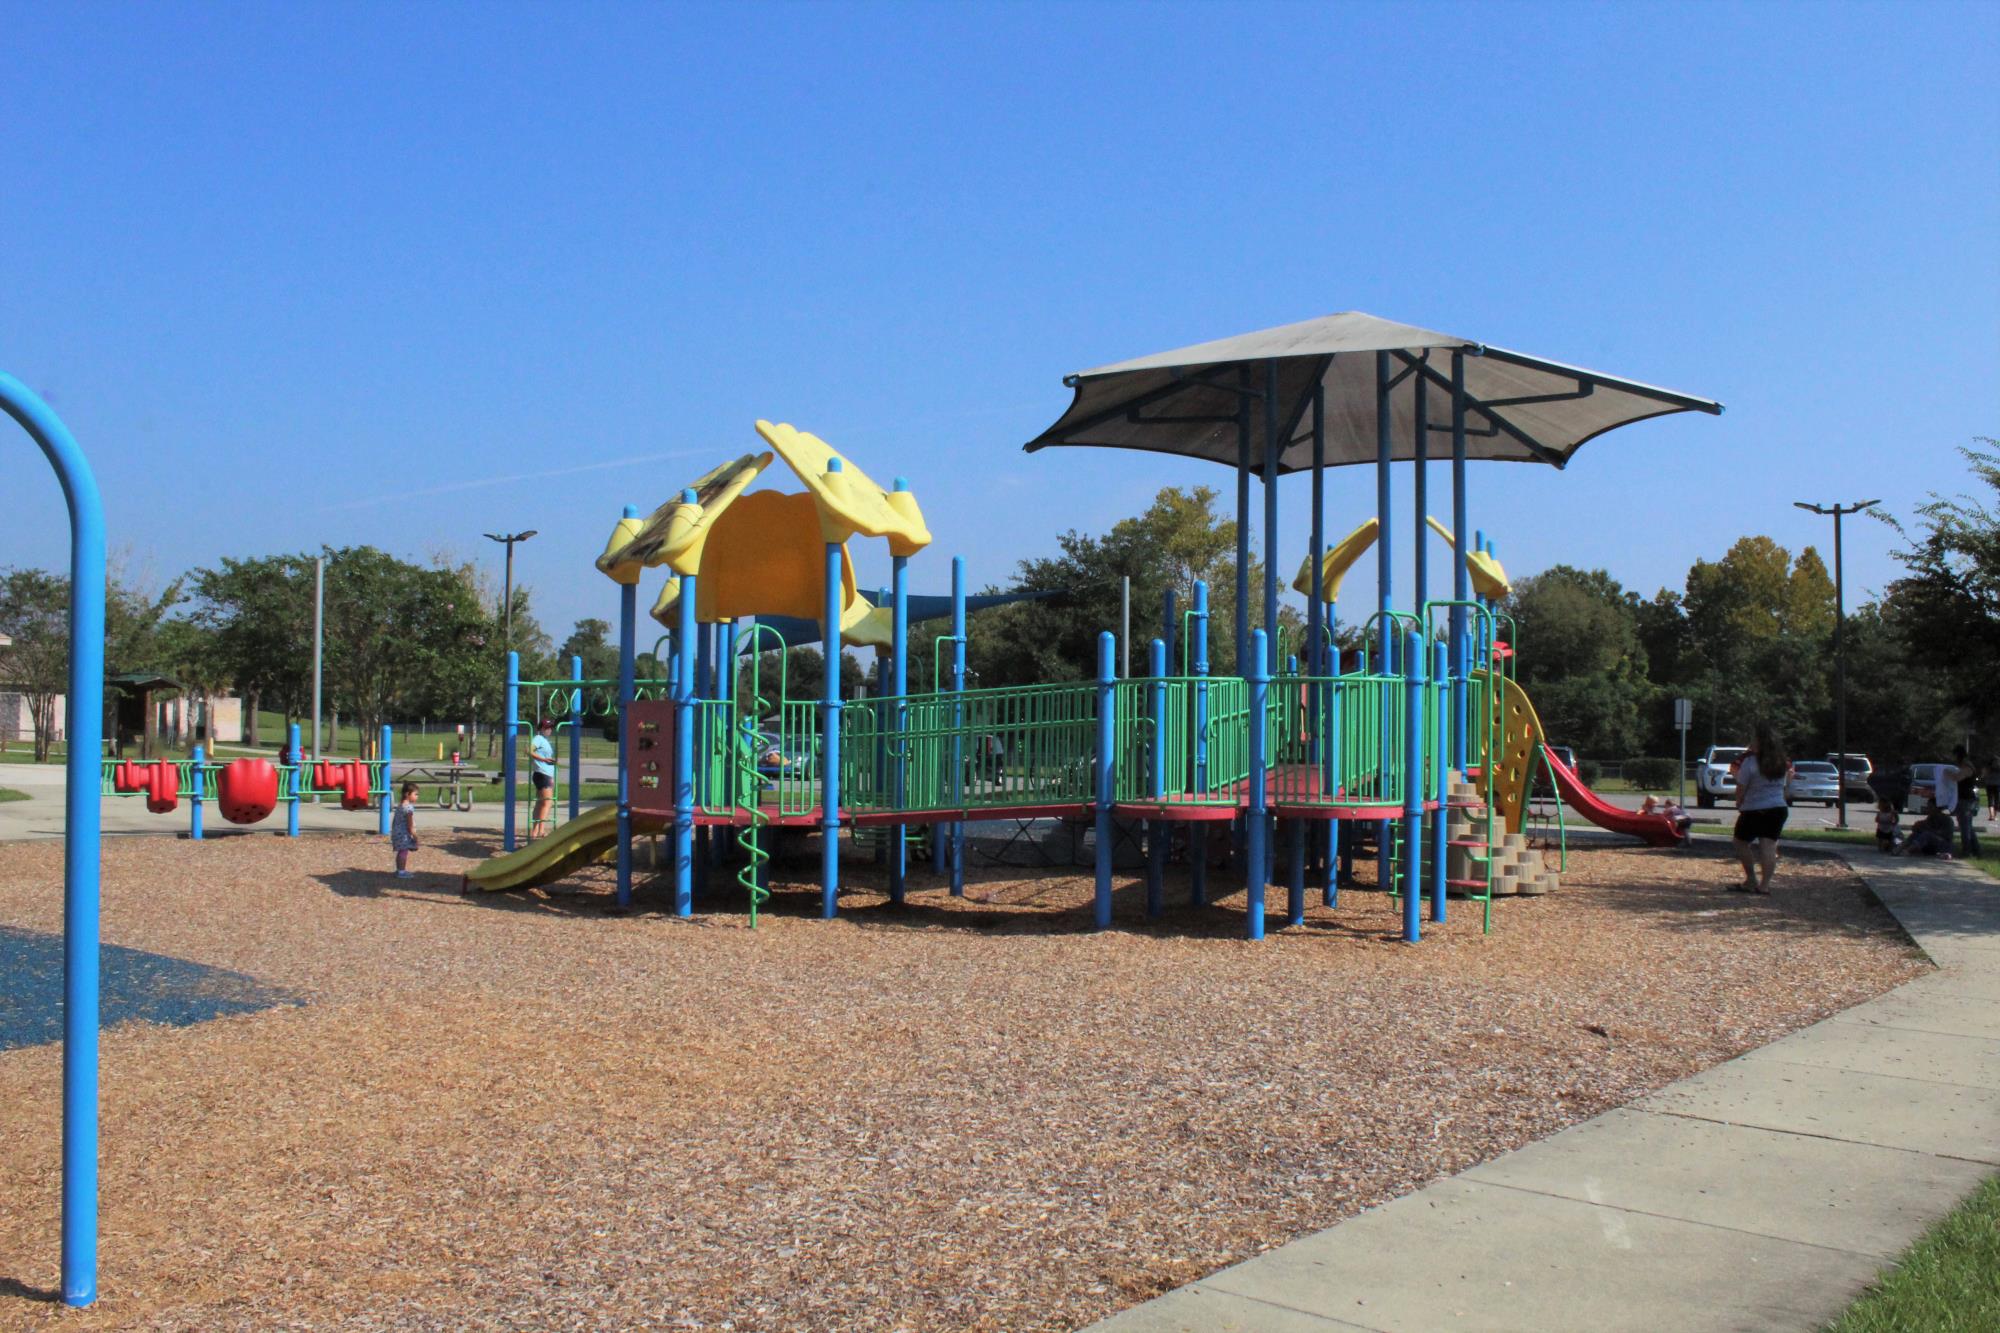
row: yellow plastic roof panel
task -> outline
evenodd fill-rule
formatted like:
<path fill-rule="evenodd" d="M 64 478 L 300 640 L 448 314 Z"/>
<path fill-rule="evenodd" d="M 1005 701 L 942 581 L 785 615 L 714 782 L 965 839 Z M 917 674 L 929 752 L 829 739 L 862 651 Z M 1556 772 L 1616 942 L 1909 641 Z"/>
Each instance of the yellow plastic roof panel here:
<path fill-rule="evenodd" d="M 1511 583 L 1498 559 L 1486 552 L 1468 549 L 1466 556 L 1467 571 L 1474 590 L 1477 594 L 1490 600 L 1498 601 L 1511 594 Z M 1434 516 L 1427 516 L 1428 526 L 1447 543 L 1456 546 L 1454 532 Z"/>
<path fill-rule="evenodd" d="M 757 431 L 798 476 L 816 502 L 822 542 L 843 543 L 856 534 L 889 539 L 893 555 L 911 555 L 930 543 L 931 538 L 913 494 L 900 492 L 910 498 L 892 502 L 890 494 L 821 438 L 783 423 L 774 424 L 761 419 L 756 422 Z"/>
<path fill-rule="evenodd" d="M 637 585 L 644 566 L 641 561 L 630 554 L 634 543 L 644 526 L 646 520 L 634 516 L 620 518 L 604 550 L 595 563 L 598 570 L 620 585 Z"/>
<path fill-rule="evenodd" d="M 769 453 L 747 454 L 711 470 L 688 487 L 696 496 L 692 502 L 678 496 L 655 510 L 621 551 L 607 550 L 598 567 L 608 573 L 607 563 L 656 567 L 665 563 L 681 574 L 699 574 L 704 547 L 711 525 L 771 461 L 773 456 Z"/>
<path fill-rule="evenodd" d="M 1336 545 L 1324 551 L 1321 574 L 1322 600 L 1329 603 L 1336 602 L 1344 575 L 1375 542 L 1379 532 L 1379 518 L 1369 518 Z M 1311 556 L 1309 552 L 1301 564 L 1293 585 L 1295 591 L 1311 596 Z"/>

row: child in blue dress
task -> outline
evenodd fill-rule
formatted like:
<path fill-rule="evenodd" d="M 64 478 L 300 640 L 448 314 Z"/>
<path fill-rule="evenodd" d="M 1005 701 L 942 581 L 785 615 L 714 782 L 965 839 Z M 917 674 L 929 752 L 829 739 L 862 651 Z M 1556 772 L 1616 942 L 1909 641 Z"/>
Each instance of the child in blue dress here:
<path fill-rule="evenodd" d="M 395 856 L 397 878 L 411 878 L 412 874 L 408 867 L 410 854 L 420 847 L 414 828 L 418 784 L 407 780 L 400 789 L 400 801 L 393 814 L 390 837 Z"/>

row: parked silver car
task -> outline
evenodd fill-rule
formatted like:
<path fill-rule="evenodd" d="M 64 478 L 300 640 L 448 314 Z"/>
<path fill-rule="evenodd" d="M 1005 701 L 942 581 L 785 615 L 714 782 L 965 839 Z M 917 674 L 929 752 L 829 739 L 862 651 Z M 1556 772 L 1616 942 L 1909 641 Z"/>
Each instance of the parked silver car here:
<path fill-rule="evenodd" d="M 1840 799 L 1840 771 L 1834 763 L 1823 761 L 1798 761 L 1792 767 L 1786 781 L 1786 800 L 1793 805 L 1809 802 L 1819 802 L 1829 806 L 1835 805 Z"/>

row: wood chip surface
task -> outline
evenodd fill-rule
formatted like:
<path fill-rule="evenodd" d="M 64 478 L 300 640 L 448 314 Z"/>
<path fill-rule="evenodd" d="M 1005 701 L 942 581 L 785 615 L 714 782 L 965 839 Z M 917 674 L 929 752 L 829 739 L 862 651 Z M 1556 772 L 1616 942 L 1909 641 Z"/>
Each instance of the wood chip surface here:
<path fill-rule="evenodd" d="M 1724 892 L 1736 871 L 1710 849 L 1573 851 L 1560 893 L 1497 903 L 1490 937 L 1468 903 L 1410 948 L 1385 897 L 1362 890 L 1255 945 L 1240 939 L 1243 893 L 1146 924 L 1139 881 L 1121 874 L 1116 931 L 1089 931 L 1090 879 L 1067 870 L 975 872 L 963 901 L 922 870 L 904 910 L 886 904 L 877 868 L 857 860 L 839 922 L 817 921 L 816 856 L 775 866 L 778 896 L 753 933 L 734 894 L 680 922 L 649 896 L 632 915 L 613 915 L 610 870 L 597 867 L 550 892 L 462 900 L 457 875 L 494 841 L 430 827 L 414 881 L 391 879 L 384 840 L 359 836 L 112 840 L 105 851 L 105 940 L 246 972 L 309 1002 L 186 1028 L 118 1027 L 103 1036 L 102 1302 L 79 1314 L 56 1304 L 60 1048 L 0 1053 L 0 1328 L 404 1329 L 1028 1330 L 1073 1328 L 1609 1108 L 1883 991 L 1928 966 L 1838 861 L 1788 858 L 1772 899 Z M 0 924 L 60 930 L 60 845 L 0 845 Z"/>

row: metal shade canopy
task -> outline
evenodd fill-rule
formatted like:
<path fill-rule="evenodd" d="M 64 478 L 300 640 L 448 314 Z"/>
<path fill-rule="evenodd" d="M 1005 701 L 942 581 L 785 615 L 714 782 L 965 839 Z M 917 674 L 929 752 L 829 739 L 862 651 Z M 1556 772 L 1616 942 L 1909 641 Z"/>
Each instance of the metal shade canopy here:
<path fill-rule="evenodd" d="M 1423 416 L 1431 432 L 1446 432 L 1452 398 L 1451 353 L 1463 352 L 1466 399 L 1465 458 L 1566 465 L 1580 445 L 1605 431 L 1646 418 L 1685 411 L 1722 412 L 1718 402 L 1351 311 L 1098 367 L 1066 377 L 1076 396 L 1064 416 L 1023 448 L 1030 453 L 1052 446 L 1097 446 L 1171 453 L 1239 466 L 1239 435 L 1250 437 L 1250 470 L 1265 473 L 1265 375 L 1252 367 L 1274 371 L 1279 474 L 1308 470 L 1314 466 L 1310 410 L 1315 386 L 1324 386 L 1325 466 L 1380 462 L 1376 355 L 1389 354 L 1392 460 L 1414 460 L 1420 383 L 1429 402 Z"/>

